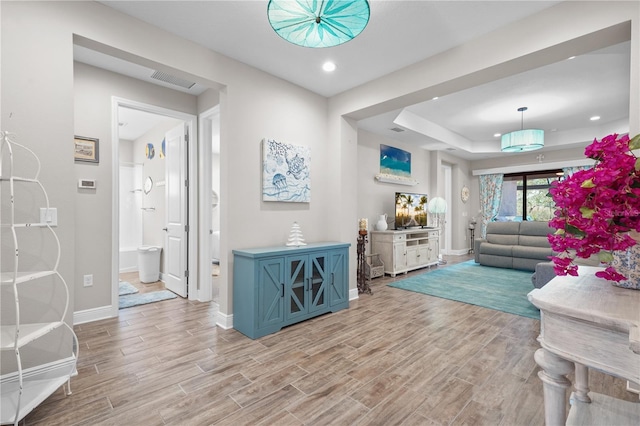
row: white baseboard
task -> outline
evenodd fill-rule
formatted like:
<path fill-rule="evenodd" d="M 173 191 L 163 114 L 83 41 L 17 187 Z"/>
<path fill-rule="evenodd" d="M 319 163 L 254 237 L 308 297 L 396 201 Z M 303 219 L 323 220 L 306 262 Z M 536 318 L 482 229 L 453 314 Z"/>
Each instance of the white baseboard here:
<path fill-rule="evenodd" d="M 229 315 L 224 314 L 220 312 L 218 312 L 216 316 L 216 325 L 224 329 L 232 329 L 233 327 L 233 314 Z"/>
<path fill-rule="evenodd" d="M 76 325 L 114 317 L 112 314 L 112 309 L 111 305 L 79 311 L 74 312 L 73 317 L 73 324 Z"/>
<path fill-rule="evenodd" d="M 447 255 L 453 255 L 457 256 L 466 255 L 470 253 L 470 249 L 459 249 L 457 250 L 452 250 L 447 253 Z"/>
<path fill-rule="evenodd" d="M 349 301 L 356 300 L 359 298 L 358 293 L 358 289 L 356 288 L 354 289 L 350 289 L 349 292 Z"/>
<path fill-rule="evenodd" d="M 125 268 L 119 270 L 119 274 L 120 273 L 137 272 L 138 271 L 138 267 L 136 266 L 133 267 Z"/>

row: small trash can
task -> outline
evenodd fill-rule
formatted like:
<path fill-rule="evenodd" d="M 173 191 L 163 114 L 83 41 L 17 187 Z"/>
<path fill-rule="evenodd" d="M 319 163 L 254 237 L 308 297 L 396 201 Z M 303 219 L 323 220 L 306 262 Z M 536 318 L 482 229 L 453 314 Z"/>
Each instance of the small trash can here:
<path fill-rule="evenodd" d="M 142 283 L 147 283 L 159 281 L 160 271 L 160 256 L 162 248 L 155 246 L 142 246 L 138 248 L 138 258 L 139 278 Z"/>

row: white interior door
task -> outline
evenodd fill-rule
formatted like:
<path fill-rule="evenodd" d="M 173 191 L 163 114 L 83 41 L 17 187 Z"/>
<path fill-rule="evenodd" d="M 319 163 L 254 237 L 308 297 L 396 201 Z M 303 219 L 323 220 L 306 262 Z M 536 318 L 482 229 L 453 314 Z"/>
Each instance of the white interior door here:
<path fill-rule="evenodd" d="M 164 260 L 165 270 L 164 281 L 167 289 L 183 297 L 187 296 L 188 275 L 187 258 L 188 239 L 187 180 L 188 173 L 187 136 L 188 127 L 183 123 L 165 134 L 166 166 L 166 219 L 167 223 L 166 230 L 165 253 Z"/>

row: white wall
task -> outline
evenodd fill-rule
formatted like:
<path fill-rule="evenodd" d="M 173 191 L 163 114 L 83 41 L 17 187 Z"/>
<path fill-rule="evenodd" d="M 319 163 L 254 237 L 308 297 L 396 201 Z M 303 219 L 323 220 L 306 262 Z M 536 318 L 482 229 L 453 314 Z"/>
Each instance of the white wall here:
<path fill-rule="evenodd" d="M 161 144 L 167 132 L 184 122 L 180 120 L 167 117 L 160 123 L 139 138 L 134 141 L 134 156 L 136 163 L 143 163 L 142 180 L 150 177 L 153 183 L 152 189 L 147 194 L 143 193 L 142 198 L 142 207 L 146 209 L 142 214 L 143 231 L 142 244 L 164 248 L 166 235 L 163 229 L 167 226 L 166 217 L 166 200 L 165 187 L 166 157 L 161 159 Z M 146 147 L 149 143 L 153 145 L 155 153 L 152 159 L 146 158 Z M 164 272 L 164 261 L 162 261 L 160 271 Z M 163 249 L 161 260 L 165 258 L 166 253 Z M 121 223 L 126 219 L 120 218 Z"/>
<path fill-rule="evenodd" d="M 357 218 L 368 218 L 369 230 L 374 230 L 379 215 L 388 214 L 389 229 L 394 229 L 395 199 L 395 192 L 406 192 L 427 194 L 430 200 L 433 196 L 429 175 L 429 169 L 430 153 L 422 149 L 377 135 L 361 129 L 358 132 L 358 139 L 357 154 L 358 158 L 357 193 Z M 380 172 L 380 148 L 381 144 L 395 147 L 410 152 L 412 161 L 412 169 L 411 178 L 418 180 L 418 185 L 410 186 L 379 182 L 373 177 Z M 352 225 L 356 233 L 358 224 L 357 222 Z"/>
<path fill-rule="evenodd" d="M 379 214 L 386 213 L 389 217 L 391 228 L 393 224 L 395 192 L 405 192 L 426 193 L 429 198 L 442 197 L 446 199 L 453 221 L 446 225 L 451 228 L 451 254 L 463 254 L 470 248 L 468 221 L 480 207 L 477 192 L 472 190 L 471 198 L 467 203 L 463 203 L 460 197 L 460 191 L 465 184 L 472 189 L 477 183 L 477 178 L 473 177 L 470 168 L 469 162 L 443 152 L 432 152 L 421 149 L 413 145 L 386 138 L 360 129 L 358 133 L 358 156 L 357 206 L 358 218 L 368 217 L 370 230 L 377 220 Z M 381 143 L 412 152 L 412 177 L 418 181 L 418 185 L 408 186 L 389 183 L 382 183 L 374 179 L 374 175 L 379 173 L 379 147 Z M 452 168 L 452 182 L 451 197 L 445 197 L 444 177 L 441 172 L 442 163 Z"/>

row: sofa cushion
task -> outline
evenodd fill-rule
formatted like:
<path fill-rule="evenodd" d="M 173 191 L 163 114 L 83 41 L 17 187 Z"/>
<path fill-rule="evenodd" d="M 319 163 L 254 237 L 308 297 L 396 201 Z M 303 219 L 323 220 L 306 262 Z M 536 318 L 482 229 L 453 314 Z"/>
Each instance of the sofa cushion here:
<path fill-rule="evenodd" d="M 520 222 L 490 222 L 487 226 L 486 235 L 486 239 L 489 243 L 498 244 L 514 245 L 518 244 L 518 231 L 520 226 Z"/>
<path fill-rule="evenodd" d="M 513 268 L 513 258 L 509 256 L 499 256 L 488 254 L 480 254 L 480 264 L 486 266 L 498 267 L 503 268 Z"/>
<path fill-rule="evenodd" d="M 511 245 L 499 244 L 495 244 L 488 242 L 483 242 L 480 247 L 480 254 L 485 254 L 501 256 L 505 256 L 512 257 L 513 255 L 513 250 L 515 246 Z"/>
<path fill-rule="evenodd" d="M 513 246 L 512 255 L 514 257 L 530 259 L 537 259 L 541 261 L 549 261 L 549 258 L 552 254 L 552 250 L 548 247 L 541 247 L 525 246 L 519 245 L 521 246 Z"/>
<path fill-rule="evenodd" d="M 542 221 L 524 221 L 520 223 L 519 235 L 541 236 L 545 237 L 549 234 L 555 232 L 555 230 L 549 226 L 548 222 Z"/>
<path fill-rule="evenodd" d="M 536 221 L 525 221 L 520 224 L 519 239 L 519 245 L 538 247 L 545 247 L 549 248 L 550 244 L 547 238 L 548 234 L 553 233 L 553 229 L 549 227 L 548 222 Z"/>
<path fill-rule="evenodd" d="M 514 257 L 512 259 L 512 268 L 515 269 L 530 271 L 535 271 L 536 265 L 542 262 L 538 259 L 534 259 Z"/>
<path fill-rule="evenodd" d="M 546 236 L 541 236 L 519 235 L 519 245 L 524 246 L 537 247 L 546 248 L 550 248 L 550 244 Z"/>

